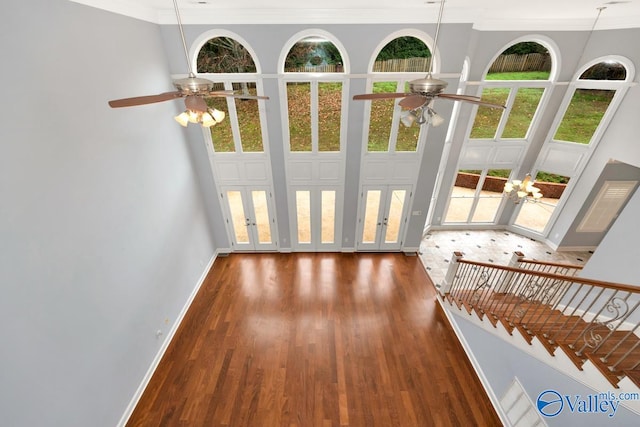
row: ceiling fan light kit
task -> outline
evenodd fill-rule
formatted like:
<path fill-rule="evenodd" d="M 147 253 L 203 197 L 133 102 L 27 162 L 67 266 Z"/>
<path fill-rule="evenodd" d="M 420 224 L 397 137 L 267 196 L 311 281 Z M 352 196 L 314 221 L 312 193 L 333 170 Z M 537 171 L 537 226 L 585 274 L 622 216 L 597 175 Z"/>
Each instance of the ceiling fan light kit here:
<path fill-rule="evenodd" d="M 189 123 L 200 123 L 204 127 L 209 128 L 221 122 L 226 116 L 225 112 L 215 109 L 209 109 L 203 112 L 186 109 L 183 113 L 175 116 L 175 120 L 184 127 L 187 127 Z"/>

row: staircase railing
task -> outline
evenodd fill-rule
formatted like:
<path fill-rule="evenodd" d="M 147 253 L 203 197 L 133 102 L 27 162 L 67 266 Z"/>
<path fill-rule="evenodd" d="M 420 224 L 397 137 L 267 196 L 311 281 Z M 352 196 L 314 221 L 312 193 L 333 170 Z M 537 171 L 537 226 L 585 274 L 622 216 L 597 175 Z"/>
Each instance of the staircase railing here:
<path fill-rule="evenodd" d="M 549 271 L 565 271 L 568 265 L 525 261 L 516 263 L 530 268 L 498 265 L 466 260 L 460 252 L 455 252 L 444 282 L 439 289 L 450 302 L 477 314 L 481 318 L 487 318 L 494 326 L 500 321 L 510 332 L 517 328 L 529 342 L 536 336 L 553 355 L 558 347 L 562 348 L 579 368 L 587 360 L 591 360 L 615 387 L 622 377 L 627 376 L 638 384 L 640 377 L 640 340 L 638 336 L 640 321 L 640 287 L 588 279 Z M 568 274 L 576 274 L 580 268 L 567 269 Z M 521 257 L 515 254 L 510 264 L 514 265 L 514 260 Z"/>
<path fill-rule="evenodd" d="M 509 266 L 518 267 L 522 269 L 570 276 L 576 276 L 583 268 L 583 266 L 574 264 L 543 261 L 532 259 L 527 259 L 522 252 L 515 251 Z"/>

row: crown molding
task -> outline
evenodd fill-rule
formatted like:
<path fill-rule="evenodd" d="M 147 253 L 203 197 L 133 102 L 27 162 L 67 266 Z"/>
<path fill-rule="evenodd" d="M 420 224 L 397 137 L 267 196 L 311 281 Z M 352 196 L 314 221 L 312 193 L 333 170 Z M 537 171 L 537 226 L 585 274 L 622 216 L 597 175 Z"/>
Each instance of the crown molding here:
<path fill-rule="evenodd" d="M 180 12 L 182 21 L 185 25 L 210 25 L 303 24 L 431 24 L 436 23 L 437 13 L 433 7 L 426 8 L 404 7 L 344 9 L 332 8 L 228 8 L 216 9 L 206 5 L 191 4 L 189 7 L 181 8 Z M 520 15 L 511 16 L 501 15 L 497 20 L 493 14 L 470 15 L 471 11 L 460 8 L 454 8 L 447 11 L 443 19 L 443 23 L 472 23 L 474 29 L 481 31 L 579 31 L 590 30 L 594 21 L 594 17 L 533 19 Z M 176 24 L 175 11 L 171 8 L 157 9 L 142 3 L 123 0 L 69 0 L 77 3 L 146 21 L 163 25 Z M 600 17 L 595 30 L 640 28 L 640 16 L 628 15 L 616 17 Z"/>

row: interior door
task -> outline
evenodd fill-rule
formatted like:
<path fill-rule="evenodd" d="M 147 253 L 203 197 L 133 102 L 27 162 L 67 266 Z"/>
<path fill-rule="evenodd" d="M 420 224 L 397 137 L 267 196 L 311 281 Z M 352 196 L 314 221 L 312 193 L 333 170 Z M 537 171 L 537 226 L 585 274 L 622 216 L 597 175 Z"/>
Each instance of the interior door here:
<path fill-rule="evenodd" d="M 412 194 L 410 186 L 364 186 L 361 194 L 360 211 L 358 225 L 358 250 L 400 250 L 402 246 L 408 211 Z"/>
<path fill-rule="evenodd" d="M 223 189 L 221 196 L 226 213 L 226 221 L 228 230 L 234 250 L 247 251 L 276 250 L 277 246 L 275 239 L 277 235 L 271 190 L 264 187 L 243 187 L 227 187 Z"/>

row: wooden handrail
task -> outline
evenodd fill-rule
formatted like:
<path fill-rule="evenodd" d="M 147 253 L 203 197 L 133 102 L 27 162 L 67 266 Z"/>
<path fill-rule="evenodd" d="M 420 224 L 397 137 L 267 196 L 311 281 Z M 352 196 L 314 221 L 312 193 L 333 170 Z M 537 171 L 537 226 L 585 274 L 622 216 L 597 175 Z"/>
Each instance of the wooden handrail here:
<path fill-rule="evenodd" d="M 533 263 L 548 266 L 565 268 L 578 269 L 578 270 L 583 269 L 582 265 L 566 263 L 562 263 L 543 261 L 532 259 L 520 258 L 522 259 L 518 259 L 518 262 L 529 263 Z"/>
<path fill-rule="evenodd" d="M 640 348 L 640 340 L 634 333 L 640 326 L 639 318 L 640 312 L 640 286 L 610 282 L 567 275 L 555 268 L 538 268 L 533 264 L 524 265 L 519 262 L 524 257 L 517 251 L 507 266 L 484 262 L 467 260 L 458 253 L 454 254 L 441 289 L 442 295 L 460 309 L 465 308 L 470 314 L 474 312 L 482 319 L 486 316 L 495 328 L 499 322 L 510 332 L 517 328 L 530 344 L 535 336 L 552 355 L 560 347 L 580 369 L 588 358 L 614 386 L 631 371 L 640 371 Z"/>
<path fill-rule="evenodd" d="M 515 267 L 504 266 L 476 261 L 472 261 L 464 259 L 458 259 L 457 262 L 467 264 L 491 268 L 518 273 L 524 273 L 557 280 L 569 281 L 589 285 L 635 293 L 640 293 L 640 286 L 636 285 L 630 285 L 585 278 L 577 276 L 569 276 L 523 269 Z"/>

